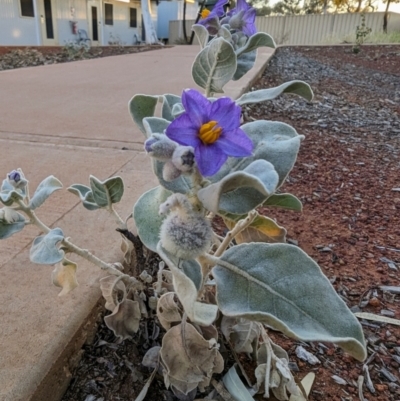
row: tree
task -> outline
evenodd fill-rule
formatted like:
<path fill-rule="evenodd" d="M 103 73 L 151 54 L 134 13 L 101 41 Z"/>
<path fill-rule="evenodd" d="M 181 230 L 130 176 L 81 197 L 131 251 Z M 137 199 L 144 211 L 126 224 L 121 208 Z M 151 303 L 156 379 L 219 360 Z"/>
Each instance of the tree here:
<path fill-rule="evenodd" d="M 393 3 L 400 3 L 400 0 L 386 0 L 386 7 L 384 15 L 383 26 L 383 30 L 386 34 L 387 32 L 388 17 L 389 7 L 392 2 Z M 385 4 L 385 1 L 384 2 Z"/>
<path fill-rule="evenodd" d="M 269 15 L 271 14 L 273 9 L 269 4 L 269 0 L 251 0 L 247 2 L 256 9 L 257 16 L 264 16 Z"/>
<path fill-rule="evenodd" d="M 303 8 L 303 12 L 306 14 L 319 14 L 323 13 L 324 9 L 324 6 L 327 1 L 321 0 L 305 0 L 304 3 Z"/>
<path fill-rule="evenodd" d="M 333 4 L 335 7 L 337 11 L 345 11 L 349 13 L 368 12 L 374 11 L 376 7 L 375 6 L 374 4 L 376 0 L 333 0 Z"/>
<path fill-rule="evenodd" d="M 273 12 L 278 14 L 295 15 L 300 14 L 302 13 L 302 9 L 300 5 L 301 0 L 282 0 L 275 4 L 273 8 Z"/>

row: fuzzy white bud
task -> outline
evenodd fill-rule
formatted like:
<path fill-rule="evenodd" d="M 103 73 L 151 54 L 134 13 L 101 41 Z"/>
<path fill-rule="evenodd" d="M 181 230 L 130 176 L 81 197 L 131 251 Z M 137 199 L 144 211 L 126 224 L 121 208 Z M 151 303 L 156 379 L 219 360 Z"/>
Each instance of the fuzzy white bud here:
<path fill-rule="evenodd" d="M 163 161 L 167 161 L 171 159 L 175 149 L 178 145 L 177 143 L 169 139 L 166 135 L 162 134 L 152 134 L 152 136 L 145 141 L 144 146 L 146 152 L 152 157 L 159 160 Z"/>
<path fill-rule="evenodd" d="M 159 213 L 166 214 L 169 210 L 170 213 L 161 226 L 160 237 L 163 248 L 177 257 L 184 260 L 194 259 L 208 251 L 211 245 L 212 233 L 210 222 L 201 214 L 195 211 L 187 197 L 182 194 L 173 194 L 160 206 Z"/>

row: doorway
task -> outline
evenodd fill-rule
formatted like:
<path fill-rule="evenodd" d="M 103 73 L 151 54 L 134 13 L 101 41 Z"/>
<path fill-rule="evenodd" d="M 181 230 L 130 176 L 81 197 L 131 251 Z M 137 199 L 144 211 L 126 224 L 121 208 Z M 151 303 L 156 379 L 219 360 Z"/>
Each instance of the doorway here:
<path fill-rule="evenodd" d="M 88 29 L 89 29 L 88 36 L 90 37 L 92 45 L 97 46 L 101 44 L 101 9 L 98 1 L 92 0 L 87 1 Z"/>
<path fill-rule="evenodd" d="M 56 21 L 55 14 L 55 0 L 39 0 L 38 4 L 39 8 L 40 23 L 41 29 L 41 33 L 43 45 L 54 46 L 58 44 L 57 31 Z"/>

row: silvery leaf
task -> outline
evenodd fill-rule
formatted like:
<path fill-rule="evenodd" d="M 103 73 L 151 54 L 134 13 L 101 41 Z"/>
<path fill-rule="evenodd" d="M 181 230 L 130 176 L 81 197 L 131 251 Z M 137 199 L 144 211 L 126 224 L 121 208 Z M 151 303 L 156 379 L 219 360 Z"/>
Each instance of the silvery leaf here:
<path fill-rule="evenodd" d="M 17 189 L 12 186 L 8 181 L 7 179 L 4 179 L 2 185 L 0 189 L 0 201 L 6 206 L 10 206 L 15 202 L 19 200 L 23 200 L 26 196 L 26 192 L 25 188 Z"/>
<path fill-rule="evenodd" d="M 202 49 L 207 45 L 209 37 L 209 34 L 207 30 L 204 25 L 198 24 L 194 24 L 192 27 L 192 29 L 196 35 L 197 38 Z"/>
<path fill-rule="evenodd" d="M 78 196 L 82 202 L 83 206 L 88 210 L 95 210 L 99 209 L 99 207 L 95 202 L 92 191 L 91 191 L 90 187 L 84 185 L 78 184 L 72 184 L 67 190 L 72 193 Z"/>
<path fill-rule="evenodd" d="M 95 176 L 90 176 L 90 185 L 92 192 L 94 200 L 98 206 L 103 207 L 108 207 L 115 203 L 117 203 L 121 200 L 124 190 L 124 186 L 123 181 L 121 177 L 113 177 L 103 181 L 98 180 Z"/>
<path fill-rule="evenodd" d="M 129 110 L 132 117 L 134 121 L 138 126 L 141 131 L 145 134 L 145 130 L 142 122 L 144 117 L 149 117 L 154 116 L 155 111 L 156 107 L 159 97 L 157 96 L 152 96 L 148 95 L 136 94 L 129 102 Z"/>
<path fill-rule="evenodd" d="M 253 103 L 257 103 L 265 101 L 274 99 L 280 95 L 284 93 L 289 93 L 296 94 L 304 98 L 310 102 L 313 98 L 313 92 L 310 86 L 306 83 L 298 80 L 287 82 L 277 87 L 265 89 L 255 91 L 246 93 L 236 100 L 236 103 L 241 106 L 245 104 Z"/>
<path fill-rule="evenodd" d="M 244 385 L 237 373 L 235 366 L 232 366 L 227 373 L 223 376 L 223 382 L 226 388 L 229 392 L 232 397 L 235 401 L 254 401 L 254 400 L 250 393 Z"/>
<path fill-rule="evenodd" d="M 2 208 L 0 211 L 0 239 L 5 239 L 22 230 L 25 226 L 25 217 L 19 213 L 12 209 L 8 208 Z"/>
<path fill-rule="evenodd" d="M 173 94 L 165 94 L 162 96 L 163 100 L 162 113 L 162 118 L 169 121 L 172 121 L 175 117 L 173 113 L 173 108 L 176 104 L 180 104 L 181 102 L 181 97 Z"/>
<path fill-rule="evenodd" d="M 203 204 L 205 208 L 217 214 L 220 209 L 227 212 L 239 214 L 247 213 L 256 207 L 268 198 L 275 190 L 278 184 L 279 177 L 272 164 L 264 160 L 256 160 L 240 171 L 232 172 L 219 181 L 209 186 L 202 189 L 198 192 L 198 198 Z"/>
<path fill-rule="evenodd" d="M 172 108 L 172 113 L 171 111 L 173 118 L 179 117 L 178 116 L 185 112 L 185 110 L 182 103 L 176 103 Z"/>
<path fill-rule="evenodd" d="M 64 251 L 58 249 L 57 244 L 64 239 L 63 231 L 59 228 L 53 229 L 45 235 L 39 236 L 34 239 L 30 252 L 30 259 L 33 263 L 53 265 L 61 261 L 64 257 Z"/>
<path fill-rule="evenodd" d="M 221 26 L 221 27 L 218 32 L 218 36 L 222 37 L 226 40 L 230 42 L 232 38 L 232 36 L 229 30 L 226 26 Z"/>
<path fill-rule="evenodd" d="M 229 158 L 217 174 L 216 174 L 209 179 L 214 183 L 220 180 L 227 175 L 233 172 L 242 170 L 255 160 L 262 159 L 271 162 L 279 176 L 279 186 L 281 185 L 292 168 L 296 160 L 301 141 L 305 137 L 298 135 L 295 129 L 287 124 L 279 122 L 260 120 L 242 125 L 241 128 L 250 138 L 254 145 L 253 156 L 242 158 Z"/>
<path fill-rule="evenodd" d="M 134 207 L 133 211 L 133 215 L 138 234 L 141 240 L 146 247 L 154 252 L 157 252 L 157 245 L 159 241 L 159 235 L 161 226 L 165 217 L 159 215 L 159 208 L 161 204 L 165 202 L 167 198 L 171 195 L 171 192 L 166 190 L 162 187 L 158 186 L 146 192 L 139 198 Z"/>
<path fill-rule="evenodd" d="M 197 84 L 208 92 L 219 93 L 223 93 L 222 87 L 231 80 L 236 70 L 236 56 L 232 45 L 224 39 L 220 37 L 215 39 L 198 54 L 194 62 L 192 69 L 192 75 L 195 82 Z"/>
<path fill-rule="evenodd" d="M 257 52 L 255 49 L 254 51 L 246 53 L 241 54 L 237 59 L 237 65 L 236 70 L 232 79 L 234 81 L 238 80 L 248 72 L 254 65 L 256 58 Z"/>
<path fill-rule="evenodd" d="M 42 205 L 44 202 L 53 192 L 62 188 L 62 183 L 55 177 L 51 175 L 42 181 L 37 188 L 28 206 L 33 210 Z"/>
<path fill-rule="evenodd" d="M 168 266 L 173 276 L 173 283 L 174 289 L 187 315 L 193 323 L 196 323 L 202 326 L 208 326 L 213 323 L 217 316 L 218 308 L 216 305 L 203 303 L 197 300 L 197 290 L 195 285 L 191 278 L 188 277 L 171 259 L 170 254 L 163 249 L 160 243 L 157 248 L 157 252 Z"/>
<path fill-rule="evenodd" d="M 287 193 L 280 194 L 274 194 L 269 197 L 263 204 L 263 206 L 268 207 L 273 207 L 291 210 L 301 212 L 303 207 L 301 202 L 298 198 L 291 194 Z"/>
<path fill-rule="evenodd" d="M 148 138 L 149 137 L 154 133 L 156 133 L 163 134 L 166 129 L 170 123 L 171 122 L 163 118 L 153 117 L 147 117 L 143 119 L 143 125 Z"/>
<path fill-rule="evenodd" d="M 202 282 L 203 278 L 200 264 L 196 260 L 192 259 L 188 260 L 181 260 L 168 252 L 168 257 L 173 261 L 175 265 L 180 267 L 184 273 L 192 280 L 198 290 L 200 289 Z"/>
<path fill-rule="evenodd" d="M 227 316 L 240 317 L 264 323 L 292 338 L 308 341 L 319 341 L 336 343 L 355 358 L 362 361 L 366 356 L 365 342 L 361 326 L 353 314 L 338 295 L 317 264 L 298 247 L 282 244 L 251 243 L 234 246 L 226 251 L 218 264 L 212 271 L 217 287 L 217 302 L 222 313 Z"/>
<path fill-rule="evenodd" d="M 246 53 L 251 52 L 255 50 L 259 47 L 266 47 L 275 48 L 276 46 L 274 40 L 271 36 L 266 33 L 262 32 L 258 32 L 249 38 L 244 46 L 236 50 L 236 53 L 238 57 L 243 54 Z"/>

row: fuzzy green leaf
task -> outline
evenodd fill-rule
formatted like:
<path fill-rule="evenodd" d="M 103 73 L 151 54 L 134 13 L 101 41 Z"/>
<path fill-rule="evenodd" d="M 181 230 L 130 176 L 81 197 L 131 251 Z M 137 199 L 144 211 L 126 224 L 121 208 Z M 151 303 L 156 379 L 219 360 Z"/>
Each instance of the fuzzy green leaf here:
<path fill-rule="evenodd" d="M 129 110 L 132 117 L 134 121 L 138 126 L 141 131 L 145 134 L 145 130 L 142 122 L 145 117 L 150 117 L 154 116 L 155 111 L 156 107 L 159 97 L 157 96 L 153 96 L 147 95 L 137 94 L 130 100 L 129 105 Z"/>
<path fill-rule="evenodd" d="M 285 244 L 274 244 L 252 243 L 235 246 L 226 251 L 218 264 L 212 271 L 217 285 L 217 302 L 223 314 L 227 316 L 240 317 L 265 323 L 288 336 L 305 341 L 319 341 L 336 343 L 361 362 L 366 356 L 365 342 L 362 329 L 356 318 L 335 291 L 316 263 L 299 248 Z"/>
<path fill-rule="evenodd" d="M 194 24 L 192 27 L 192 32 L 193 30 L 199 42 L 200 46 L 202 49 L 207 45 L 209 37 L 209 34 L 207 30 L 204 25 L 198 24 Z"/>
<path fill-rule="evenodd" d="M 108 207 L 115 203 L 118 203 L 121 199 L 123 195 L 124 190 L 124 186 L 123 181 L 121 177 L 113 177 L 103 181 L 98 180 L 95 176 L 90 176 L 90 186 L 93 194 L 93 198 L 97 205 L 101 207 Z"/>
<path fill-rule="evenodd" d="M 262 159 L 272 163 L 279 176 L 279 186 L 283 183 L 286 177 L 292 168 L 296 160 L 301 141 L 304 137 L 298 134 L 294 128 L 284 123 L 271 121 L 261 120 L 245 124 L 241 128 L 250 138 L 253 142 L 254 146 L 253 156 L 245 158 L 230 158 L 222 167 L 218 173 L 210 178 L 213 183 L 218 181 L 227 175 L 235 171 L 241 171 L 249 165 L 255 160 Z"/>
<path fill-rule="evenodd" d="M 271 36 L 266 33 L 262 32 L 258 32 L 249 38 L 245 45 L 245 46 L 242 47 L 236 50 L 236 53 L 238 57 L 242 54 L 254 51 L 255 50 L 260 47 L 266 47 L 275 48 L 276 46 L 274 40 Z"/>
<path fill-rule="evenodd" d="M 64 239 L 63 231 L 59 228 L 55 228 L 45 235 L 39 236 L 34 239 L 30 252 L 30 259 L 33 263 L 53 265 L 61 261 L 64 257 L 64 252 L 58 249 L 57 244 Z"/>
<path fill-rule="evenodd" d="M 5 239 L 22 230 L 25 226 L 25 217 L 11 208 L 2 208 L 0 211 L 0 239 Z"/>
<path fill-rule="evenodd" d="M 224 39 L 220 37 L 215 39 L 198 54 L 194 62 L 192 69 L 192 75 L 195 82 L 197 84 L 208 92 L 219 93 L 223 93 L 222 87 L 231 80 L 236 70 L 236 56 L 232 45 Z"/>
<path fill-rule="evenodd" d="M 4 179 L 2 185 L 0 189 L 0 201 L 6 206 L 10 206 L 15 202 L 19 200 L 23 200 L 26 196 L 26 192 L 25 188 L 21 189 L 17 189 L 12 186 L 8 181 L 7 179 Z"/>
<path fill-rule="evenodd" d="M 253 51 L 248 53 L 244 53 L 237 57 L 237 65 L 236 70 L 233 77 L 233 81 L 239 80 L 243 76 L 254 66 L 256 59 L 257 51 L 255 50 Z"/>
<path fill-rule="evenodd" d="M 246 213 L 258 206 L 274 192 L 278 183 L 279 177 L 272 164 L 264 160 L 256 160 L 240 171 L 232 172 L 219 181 L 211 185 L 200 190 L 198 193 L 199 200 L 203 203 L 204 207 L 214 213 L 218 213 L 219 209 L 232 213 L 239 214 Z"/>
<path fill-rule="evenodd" d="M 165 94 L 161 97 L 163 97 L 162 116 L 163 119 L 170 121 L 172 121 L 175 117 L 173 113 L 173 108 L 176 104 L 180 104 L 181 102 L 181 97 L 173 94 Z"/>
<path fill-rule="evenodd" d="M 165 217 L 159 215 L 159 208 L 161 204 L 165 202 L 167 198 L 171 195 L 171 192 L 166 190 L 162 187 L 158 186 L 144 193 L 138 200 L 134 206 L 133 215 L 138 234 L 141 240 L 146 247 L 154 252 L 157 252 L 157 245 L 159 241 L 159 235 L 161 226 Z"/>
<path fill-rule="evenodd" d="M 241 106 L 242 105 L 252 103 L 259 103 L 265 101 L 274 99 L 280 95 L 284 93 L 289 93 L 296 94 L 300 96 L 309 101 L 313 100 L 313 92 L 310 86 L 306 83 L 298 80 L 287 82 L 277 87 L 259 90 L 251 92 L 246 93 L 236 100 L 236 103 Z"/>
<path fill-rule="evenodd" d="M 42 181 L 37 188 L 28 206 L 33 210 L 37 208 L 42 205 L 45 201 L 53 192 L 62 188 L 62 183 L 55 177 L 51 175 Z"/>
<path fill-rule="evenodd" d="M 298 198 L 291 194 L 287 193 L 281 194 L 274 194 L 269 197 L 262 205 L 268 207 L 273 207 L 291 210 L 301 212 L 303 207 L 301 202 Z"/>
<path fill-rule="evenodd" d="M 72 193 L 78 196 L 81 200 L 84 207 L 88 210 L 95 210 L 99 209 L 99 206 L 95 203 L 91 189 L 87 186 L 79 184 L 72 184 L 67 190 Z"/>
<path fill-rule="evenodd" d="M 237 373 L 235 366 L 232 366 L 227 373 L 223 376 L 223 382 L 226 388 L 232 397 L 236 401 L 254 401 L 254 400 L 249 391 L 248 391 Z"/>
<path fill-rule="evenodd" d="M 170 123 L 171 122 L 163 118 L 153 117 L 148 117 L 143 119 L 143 124 L 147 137 L 149 137 L 154 133 L 156 133 L 163 134 L 166 129 Z"/>

